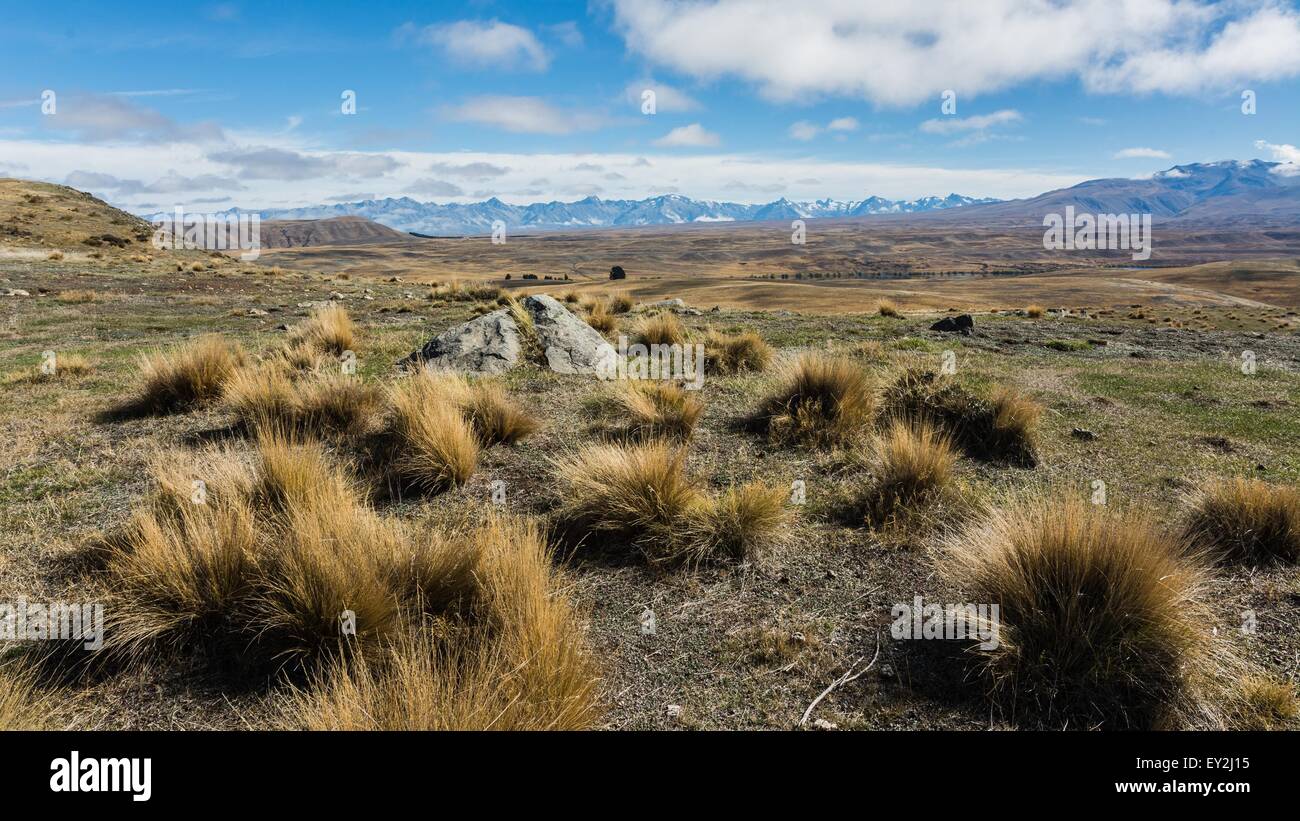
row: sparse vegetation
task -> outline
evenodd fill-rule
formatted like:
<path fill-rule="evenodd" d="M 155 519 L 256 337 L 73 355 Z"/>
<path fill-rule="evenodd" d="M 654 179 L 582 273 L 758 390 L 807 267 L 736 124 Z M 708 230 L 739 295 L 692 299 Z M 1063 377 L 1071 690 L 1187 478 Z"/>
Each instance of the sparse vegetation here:
<path fill-rule="evenodd" d="M 779 374 L 780 388 L 763 399 L 756 420 L 774 440 L 786 442 L 800 441 L 818 445 L 842 445 L 851 443 L 868 432 L 874 420 L 875 397 L 865 372 L 853 360 L 808 352 Z"/>
<path fill-rule="evenodd" d="M 1195 497 L 1184 524 L 1186 537 L 1218 562 L 1260 565 L 1274 562 L 1293 563 L 1300 562 L 1300 492 L 1295 487 L 1275 485 L 1254 479 L 1239 477 L 1213 482 Z"/>
<path fill-rule="evenodd" d="M 982 654 L 984 676 L 995 699 L 1022 720 L 1058 727 L 1165 727 L 1174 711 L 1190 709 L 1198 676 L 1209 673 L 1216 662 L 1200 569 L 1184 557 L 1181 545 L 1164 537 L 1149 519 L 1072 499 L 1046 498 L 1013 503 L 985 515 L 948 540 L 941 565 L 950 579 L 974 600 L 1000 606 L 999 646 Z"/>

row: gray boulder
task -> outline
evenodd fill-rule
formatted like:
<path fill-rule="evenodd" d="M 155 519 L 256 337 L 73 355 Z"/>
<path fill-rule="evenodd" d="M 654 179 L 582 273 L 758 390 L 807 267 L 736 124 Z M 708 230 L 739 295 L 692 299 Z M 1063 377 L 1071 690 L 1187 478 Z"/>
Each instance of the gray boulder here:
<path fill-rule="evenodd" d="M 570 374 L 608 374 L 616 356 L 615 350 L 599 333 L 553 298 L 544 294 L 527 296 L 522 303 L 532 317 L 535 331 L 546 365 L 555 372 Z"/>
<path fill-rule="evenodd" d="M 515 367 L 522 360 L 522 341 L 519 327 L 507 309 L 499 309 L 452 328 L 433 338 L 418 351 L 400 362 L 398 366 L 412 366 L 422 361 L 426 366 L 479 373 L 500 373 Z"/>

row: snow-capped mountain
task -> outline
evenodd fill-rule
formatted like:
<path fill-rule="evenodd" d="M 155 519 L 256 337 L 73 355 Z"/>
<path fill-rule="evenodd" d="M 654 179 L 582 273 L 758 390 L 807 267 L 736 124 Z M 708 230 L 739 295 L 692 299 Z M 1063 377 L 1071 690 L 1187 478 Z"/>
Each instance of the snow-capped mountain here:
<path fill-rule="evenodd" d="M 439 236 L 490 234 L 494 221 L 501 220 L 512 232 L 655 225 L 848 217 L 874 214 L 911 213 L 998 202 L 952 194 L 946 197 L 927 197 L 914 201 L 890 200 L 872 196 L 860 201 L 819 200 L 801 203 L 782 198 L 767 204 L 744 204 L 692 199 L 674 193 L 641 200 L 607 200 L 592 196 L 572 202 L 555 201 L 512 206 L 496 198 L 471 204 L 422 202 L 406 197 L 284 209 L 271 209 L 258 212 L 263 220 L 309 220 L 358 215 L 400 231 Z M 150 220 L 169 216 L 162 213 L 145 217 Z M 223 213 L 241 213 L 238 208 Z"/>

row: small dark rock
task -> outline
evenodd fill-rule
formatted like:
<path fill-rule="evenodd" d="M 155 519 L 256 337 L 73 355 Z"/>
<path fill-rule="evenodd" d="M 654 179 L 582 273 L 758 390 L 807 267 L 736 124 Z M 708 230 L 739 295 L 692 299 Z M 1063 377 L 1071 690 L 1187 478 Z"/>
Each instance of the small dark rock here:
<path fill-rule="evenodd" d="M 1072 429 L 1071 434 L 1073 438 L 1085 441 L 1092 441 L 1096 439 L 1096 435 L 1093 431 L 1076 427 Z"/>
<path fill-rule="evenodd" d="M 955 317 L 946 317 L 936 322 L 930 326 L 930 330 L 952 333 L 961 333 L 964 335 L 969 335 L 973 332 L 974 326 L 973 318 L 968 314 L 963 314 Z"/>

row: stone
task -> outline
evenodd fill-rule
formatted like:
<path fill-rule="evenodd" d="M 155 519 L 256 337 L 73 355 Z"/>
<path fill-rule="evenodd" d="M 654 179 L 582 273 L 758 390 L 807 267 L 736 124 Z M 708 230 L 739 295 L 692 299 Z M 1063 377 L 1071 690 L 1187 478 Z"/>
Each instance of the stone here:
<path fill-rule="evenodd" d="M 4 296 L 19 297 L 31 296 L 28 291 L 20 289 L 11 288 L 5 290 L 3 293 Z"/>
<path fill-rule="evenodd" d="M 1072 429 L 1071 434 L 1073 438 L 1085 441 L 1092 441 L 1097 438 L 1095 433 L 1090 430 L 1076 427 Z"/>
<path fill-rule="evenodd" d="M 572 374 L 598 374 L 611 372 L 616 356 L 614 348 L 595 330 L 549 295 L 539 294 L 526 297 L 521 303 L 532 317 L 535 333 L 547 367 L 557 373 Z"/>
<path fill-rule="evenodd" d="M 675 311 L 687 308 L 685 301 L 680 298 L 672 298 L 642 304 L 638 306 L 638 310 L 643 310 L 661 308 L 667 308 Z"/>
<path fill-rule="evenodd" d="M 443 332 L 398 364 L 407 367 L 423 362 L 428 367 L 445 368 L 476 373 L 498 373 L 506 371 L 521 363 L 523 347 L 520 330 L 508 309 L 503 308 L 483 315 Z"/>
<path fill-rule="evenodd" d="M 968 314 L 962 314 L 955 317 L 946 317 L 936 322 L 930 326 L 930 330 L 951 333 L 960 333 L 964 335 L 969 335 L 973 333 L 974 327 L 973 317 Z"/>

